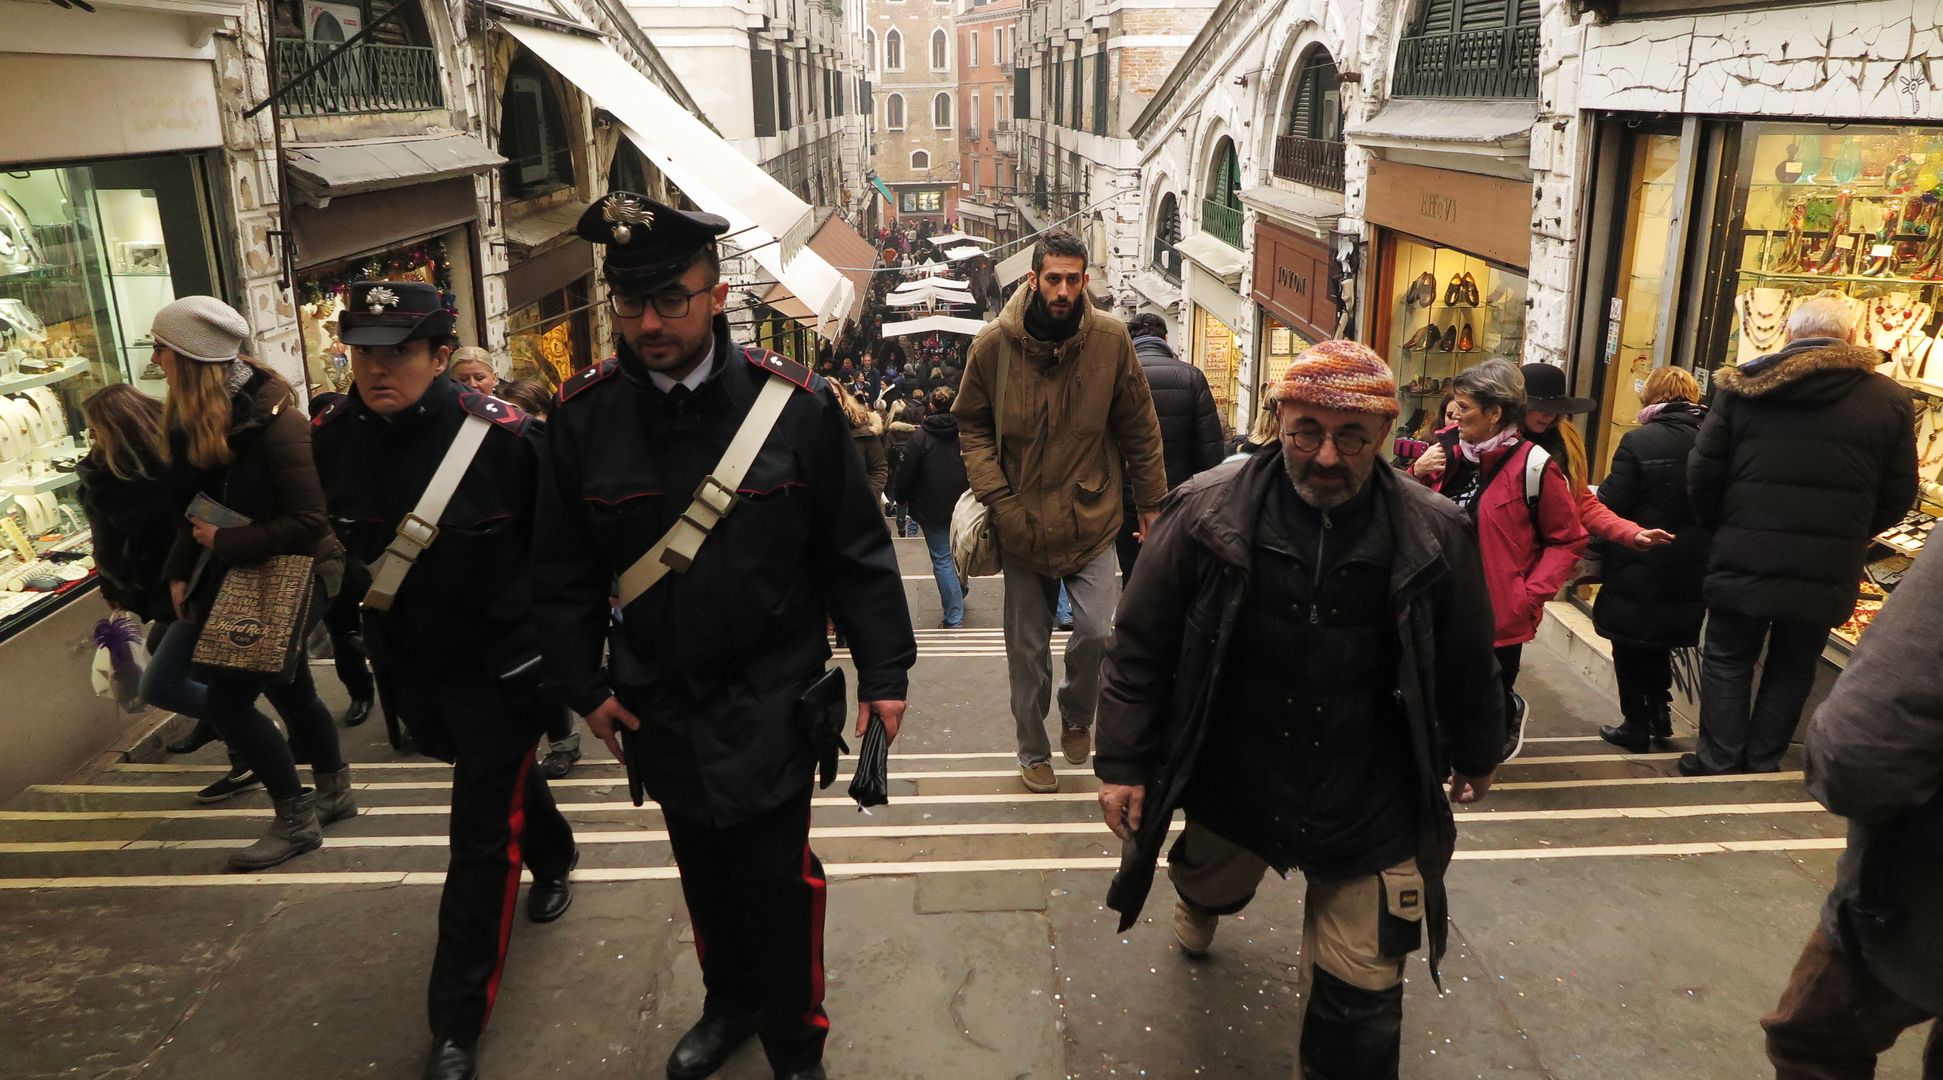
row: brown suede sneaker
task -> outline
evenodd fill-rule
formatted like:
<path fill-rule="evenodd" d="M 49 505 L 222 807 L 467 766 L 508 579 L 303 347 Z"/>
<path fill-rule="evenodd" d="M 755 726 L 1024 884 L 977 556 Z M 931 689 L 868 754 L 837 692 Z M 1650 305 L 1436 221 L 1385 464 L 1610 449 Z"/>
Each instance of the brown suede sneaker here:
<path fill-rule="evenodd" d="M 1218 923 L 1218 916 L 1201 914 L 1190 908 L 1184 901 L 1176 900 L 1173 925 L 1176 938 L 1184 954 L 1195 958 L 1204 957 L 1210 948 Z"/>
<path fill-rule="evenodd" d="M 1024 785 L 1030 792 L 1043 794 L 1056 792 L 1059 786 L 1057 778 L 1049 762 L 1043 762 L 1029 766 L 1021 766 L 1021 774 Z"/>
<path fill-rule="evenodd" d="M 1066 760 L 1072 765 L 1086 765 L 1091 751 L 1091 733 L 1089 728 L 1063 728 L 1061 739 L 1061 747 Z"/>

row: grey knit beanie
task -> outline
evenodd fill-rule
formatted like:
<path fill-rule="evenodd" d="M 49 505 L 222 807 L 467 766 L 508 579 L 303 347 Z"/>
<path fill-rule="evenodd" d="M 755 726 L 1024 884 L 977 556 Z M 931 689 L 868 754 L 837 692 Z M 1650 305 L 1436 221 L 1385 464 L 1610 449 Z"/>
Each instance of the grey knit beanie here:
<path fill-rule="evenodd" d="M 241 314 L 220 299 L 210 296 L 197 295 L 180 298 L 164 306 L 152 320 L 151 334 L 155 341 L 186 359 L 206 363 L 227 363 L 236 359 L 250 335 L 249 324 Z"/>

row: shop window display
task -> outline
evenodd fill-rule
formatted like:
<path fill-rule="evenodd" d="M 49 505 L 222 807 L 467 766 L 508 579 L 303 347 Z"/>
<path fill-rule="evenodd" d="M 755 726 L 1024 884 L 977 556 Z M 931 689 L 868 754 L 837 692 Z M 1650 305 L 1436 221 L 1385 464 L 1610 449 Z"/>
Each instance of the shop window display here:
<path fill-rule="evenodd" d="M 447 310 L 459 316 L 453 261 L 446 240 L 438 236 L 421 242 L 303 271 L 296 289 L 300 298 L 299 317 L 305 360 L 305 373 L 312 393 L 344 392 L 350 384 L 348 353 L 337 337 L 338 314 L 351 283 L 367 280 L 417 281 L 436 285 L 441 290 Z"/>
<path fill-rule="evenodd" d="M 567 289 L 542 297 L 538 302 L 513 312 L 508 319 L 508 348 L 511 359 L 511 375 L 516 378 L 534 378 L 556 391 L 572 374 L 591 363 L 591 331 L 587 306 L 590 302 L 591 278 L 583 278 Z"/>
<path fill-rule="evenodd" d="M 1928 538 L 1943 505 L 1943 321 L 1937 316 L 1943 297 L 1943 134 L 1932 128 L 1871 128 L 1757 123 L 1746 125 L 1741 147 L 1736 219 L 1743 223 L 1728 254 L 1736 283 L 1721 353 L 1726 362 L 1745 362 L 1784 345 L 1788 318 L 1799 304 L 1816 295 L 1843 299 L 1854 311 L 1858 342 L 1884 351 L 1888 358 L 1880 370 L 1910 389 L 1915 399 L 1916 437 L 1922 497 L 1901 524 L 1876 537 L 1854 617 L 1833 633 L 1838 641 L 1853 645 Z"/>
<path fill-rule="evenodd" d="M 1219 415 L 1228 426 L 1234 426 L 1236 419 L 1232 411 L 1236 395 L 1240 357 L 1235 332 L 1209 311 L 1196 307 L 1193 325 L 1192 361 L 1205 375 Z"/>
<path fill-rule="evenodd" d="M 1393 234 L 1388 245 L 1395 291 L 1390 304 L 1389 361 L 1398 378 L 1402 412 L 1398 433 L 1428 441 L 1440 426 L 1437 408 L 1459 373 L 1489 358 L 1505 358 L 1517 363 L 1522 353 L 1528 281 L 1523 275 L 1464 252 Z"/>
<path fill-rule="evenodd" d="M 78 504 L 76 465 L 88 450 L 81 404 L 94 391 L 114 382 L 129 382 L 158 397 L 166 390 L 148 333 L 155 312 L 179 296 L 215 293 L 201 162 L 192 156 L 167 156 L 0 172 L 0 637 L 8 636 L 86 585 L 91 576 L 90 536 Z"/>

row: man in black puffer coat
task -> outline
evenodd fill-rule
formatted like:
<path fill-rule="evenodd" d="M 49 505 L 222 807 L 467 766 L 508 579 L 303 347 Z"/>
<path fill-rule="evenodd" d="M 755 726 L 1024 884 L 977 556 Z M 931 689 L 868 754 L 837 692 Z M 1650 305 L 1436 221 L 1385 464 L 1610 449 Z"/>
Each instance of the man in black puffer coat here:
<path fill-rule="evenodd" d="M 1912 406 L 1906 390 L 1875 371 L 1885 354 L 1853 344 L 1853 315 L 1845 300 L 1819 299 L 1803 303 L 1789 319 L 1789 343 L 1782 351 L 1718 371 L 1714 405 L 1699 434 L 1687 473 L 1692 507 L 1699 524 L 1715 534 L 1705 589 L 1709 618 L 1703 657 L 1700 746 L 1678 763 L 1686 775 L 1776 771 L 1797 725 L 1829 630 L 1851 616 L 1869 540 L 1905 515 L 1917 492 Z M 1759 696 L 1749 708 L 1754 665 L 1767 648 Z"/>
<path fill-rule="evenodd" d="M 910 516 L 919 523 L 926 543 L 940 595 L 943 628 L 961 627 L 964 616 L 964 582 L 959 581 L 950 546 L 950 524 L 957 501 L 970 486 L 959 446 L 957 420 L 950 410 L 954 392 L 942 386 L 931 392 L 930 411 L 909 443 L 891 484 L 894 497 L 908 507 Z"/>
<path fill-rule="evenodd" d="M 1149 383 L 1161 434 L 1166 482 L 1170 491 L 1197 474 L 1220 464 L 1226 455 L 1225 434 L 1205 375 L 1192 365 L 1180 360 L 1166 341 L 1166 324 L 1158 315 L 1143 313 L 1131 317 L 1127 324 L 1137 358 Z M 1131 509 L 1133 502 L 1130 493 L 1122 500 L 1129 509 L 1115 546 L 1123 577 L 1130 575 L 1141 544 L 1133 537 L 1138 525 Z"/>

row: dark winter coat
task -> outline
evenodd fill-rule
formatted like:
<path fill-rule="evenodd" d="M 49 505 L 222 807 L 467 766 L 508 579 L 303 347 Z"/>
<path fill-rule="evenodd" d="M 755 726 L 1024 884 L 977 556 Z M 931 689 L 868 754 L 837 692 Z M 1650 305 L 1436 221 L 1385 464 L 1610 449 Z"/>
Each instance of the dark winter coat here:
<path fill-rule="evenodd" d="M 179 480 L 158 460 L 151 458 L 143 462 L 148 476 L 125 479 L 115 476 L 93 453 L 78 464 L 79 501 L 91 527 L 93 552 L 103 597 L 114 606 L 132 612 L 144 622 L 173 616 L 163 568 L 191 493 L 181 489 Z"/>
<path fill-rule="evenodd" d="M 1205 472 L 1168 496 L 1118 608 L 1115 635 L 1105 660 L 1097 729 L 1096 775 L 1105 783 L 1145 786 L 1147 793 L 1141 826 L 1123 847 L 1121 865 L 1108 894 L 1108 905 L 1121 913 L 1122 932 L 1135 922 L 1149 892 L 1158 856 L 1205 741 L 1235 645 L 1234 634 L 1253 572 L 1251 553 L 1271 483 L 1287 483 L 1280 456 L 1264 453 Z M 1419 802 L 1417 858 L 1427 891 L 1425 907 L 1433 970 L 1448 937 L 1444 874 L 1455 848 L 1456 830 L 1448 801 L 1440 789 L 1452 766 L 1471 776 L 1494 771 L 1503 753 L 1503 693 L 1492 645 L 1492 613 L 1477 548 L 1467 517 L 1448 501 L 1382 468 L 1370 474 L 1393 533 L 1388 589 L 1394 626 L 1396 698 L 1407 723 Z"/>
<path fill-rule="evenodd" d="M 286 381 L 267 370 L 257 370 L 232 397 L 232 417 L 228 438 L 232 457 L 226 467 L 201 471 L 188 466 L 180 432 L 173 433 L 186 490 L 205 493 L 225 507 L 251 519 L 251 524 L 222 528 L 216 531 L 213 549 L 217 566 L 248 565 L 279 555 L 309 555 L 322 559 L 342 557 L 342 548 L 330 528 L 325 499 L 312 457 L 309 420 Z M 182 518 L 164 571 L 168 581 L 187 580 L 203 549 L 195 542 L 190 524 Z M 199 594 L 217 576 L 206 574 L 201 580 Z"/>
<path fill-rule="evenodd" d="M 860 700 L 903 700 L 917 649 L 889 532 L 856 453 L 845 415 L 829 384 L 779 355 L 732 345 L 726 317 L 716 317 L 714 371 L 691 396 L 677 399 L 655 388 L 643 363 L 620 342 L 619 355 L 568 379 L 547 422 L 533 557 L 534 614 L 549 684 L 583 716 L 614 695 L 641 720 L 643 778 L 649 795 L 673 812 L 725 826 L 774 808 L 812 780 L 815 756 L 796 709 L 803 690 L 824 673 L 831 657 L 826 617 L 848 634 Z M 782 374 L 797 386 L 738 488 L 739 501 L 715 528 L 686 572 L 669 574 L 612 620 L 612 582 L 656 543 L 689 506 L 702 479 L 714 469 L 767 381 Z"/>
<path fill-rule="evenodd" d="M 949 527 L 955 505 L 969 484 L 959 444 L 956 417 L 947 411 L 927 417 L 907 448 L 891 486 L 896 499 L 909 507 L 910 516 L 927 529 L 935 530 Z"/>
<path fill-rule="evenodd" d="M 851 425 L 853 444 L 863 464 L 872 492 L 878 496 L 882 496 L 888 485 L 890 473 L 884 423 L 881 417 L 873 412 L 864 423 Z"/>
<path fill-rule="evenodd" d="M 1133 339 L 1134 353 L 1147 377 L 1161 434 L 1163 460 L 1168 488 L 1176 487 L 1194 475 L 1220 464 L 1225 456 L 1222 423 L 1203 371 L 1178 359 L 1163 337 L 1144 336 Z"/>
<path fill-rule="evenodd" d="M 1882 352 L 1827 339 L 1806 339 L 1770 356 L 1720 370 L 1712 409 L 1700 430 L 1687 475 L 1695 519 L 1714 534 L 1705 592 L 1707 604 L 1758 617 L 1839 625 L 1851 615 L 1869 539 L 1898 521 L 1912 505 L 1917 489 L 1914 419 L 1908 392 L 1873 369 L 1885 360 Z"/>
<path fill-rule="evenodd" d="M 1834 942 L 1899 997 L 1931 1014 L 1943 1014 L 1943 922 L 1936 897 L 1943 894 L 1943 681 L 1936 674 L 1943 666 L 1943 558 L 1919 558 L 1869 627 L 1833 690 L 1811 720 L 1806 741 L 1807 787 L 1829 810 L 1849 819 L 1849 842 L 1838 866 L 1837 883 L 1824 910 L 1824 925 Z"/>
<path fill-rule="evenodd" d="M 1598 490 L 1598 499 L 1614 512 L 1646 529 L 1665 529 L 1675 534 L 1673 543 L 1640 553 L 1629 546 L 1608 543 L 1604 548 L 1602 583 L 1594 608 L 1595 625 L 1600 635 L 1625 645 L 1648 648 L 1677 648 L 1697 645 L 1705 608 L 1702 592 L 1711 535 L 1695 521 L 1686 489 L 1687 463 L 1706 410 L 1681 402 L 1668 405 L 1644 426 L 1623 436 L 1613 458 L 1610 472 Z"/>

